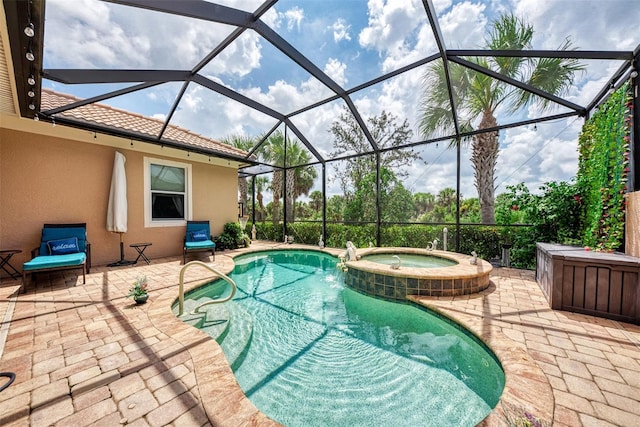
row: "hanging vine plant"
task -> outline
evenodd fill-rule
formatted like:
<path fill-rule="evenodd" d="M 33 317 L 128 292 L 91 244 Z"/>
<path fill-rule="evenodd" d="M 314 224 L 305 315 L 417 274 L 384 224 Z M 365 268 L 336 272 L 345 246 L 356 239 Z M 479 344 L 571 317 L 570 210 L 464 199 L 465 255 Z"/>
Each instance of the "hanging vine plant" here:
<path fill-rule="evenodd" d="M 577 176 L 577 184 L 580 191 L 580 200 L 582 204 L 582 213 L 583 245 L 602 251 L 612 251 L 619 248 L 623 240 L 626 202 L 624 198 L 629 170 L 629 149 L 631 125 L 631 99 L 628 84 L 625 84 L 614 93 L 585 124 L 579 138 L 579 164 Z"/>

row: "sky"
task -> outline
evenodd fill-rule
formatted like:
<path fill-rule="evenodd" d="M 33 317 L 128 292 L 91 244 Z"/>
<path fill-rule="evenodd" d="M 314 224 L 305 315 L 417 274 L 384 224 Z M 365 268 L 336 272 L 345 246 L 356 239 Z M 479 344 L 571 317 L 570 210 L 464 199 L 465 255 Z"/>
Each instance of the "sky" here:
<path fill-rule="evenodd" d="M 343 88 L 348 89 L 438 52 L 421 0 L 281 0 L 262 17 L 263 22 Z M 234 29 L 229 26 L 92 0 L 47 0 L 43 68 L 132 69 L 192 69 Z M 640 43 L 640 3 L 636 0 L 434 0 L 444 42 L 448 48 L 482 49 L 492 22 L 502 13 L 512 12 L 534 26 L 533 49 L 555 49 L 568 39 L 579 50 L 634 50 Z M 333 92 L 250 29 L 203 68 L 199 73 L 285 115 L 331 96 Z M 584 120 L 577 117 L 500 131 L 500 151 L 496 174 L 497 194 L 504 192 L 507 185 L 525 182 L 533 191 L 547 181 L 572 179 L 577 169 L 577 138 Z M 275 119 L 191 83 L 170 123 L 218 140 L 234 135 L 255 136 L 265 133 L 276 124 Z M 418 127 L 426 67 L 418 68 L 350 95 L 364 120 L 385 111 L 408 123 L 413 132 L 412 142 L 422 140 Z M 444 142 L 416 148 L 422 159 L 406 168 L 405 186 L 414 192 L 437 192 L 456 185 L 456 155 Z M 165 120 L 182 85 L 169 83 L 102 102 L 114 107 Z M 340 100 L 291 117 L 294 124 L 327 160 L 333 149 L 330 129 L 345 107 Z M 614 61 L 583 61 L 587 69 L 575 76 L 574 84 L 565 98 L 586 107 L 622 63 Z M 70 85 L 44 80 L 42 86 L 84 98 L 121 88 L 128 85 Z M 496 113 L 499 125 L 568 111 L 564 106 L 544 113 L 534 106 L 513 114 L 501 107 Z M 468 146 L 461 153 L 461 193 L 464 198 L 476 197 Z M 259 0 L 222 0 L 218 4 L 251 12 L 260 6 Z M 327 167 L 329 194 L 339 193 L 334 168 Z"/>

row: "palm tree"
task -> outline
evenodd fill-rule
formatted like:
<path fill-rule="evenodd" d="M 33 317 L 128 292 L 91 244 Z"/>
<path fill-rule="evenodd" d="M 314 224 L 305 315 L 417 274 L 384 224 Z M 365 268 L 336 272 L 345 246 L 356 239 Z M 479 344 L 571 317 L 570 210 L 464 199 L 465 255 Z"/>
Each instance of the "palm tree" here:
<path fill-rule="evenodd" d="M 318 217 L 320 210 L 322 207 L 323 199 L 323 195 L 321 191 L 316 190 L 312 192 L 311 191 L 310 198 L 311 199 L 310 204 L 311 206 L 316 215 L 314 216 Z"/>
<path fill-rule="evenodd" d="M 415 217 L 418 218 L 423 214 L 433 209 L 433 206 L 435 202 L 435 196 L 430 193 L 424 193 L 420 192 L 413 195 L 414 201 L 414 205 Z"/>
<path fill-rule="evenodd" d="M 230 145 L 242 150 L 249 152 L 254 146 L 256 142 L 255 138 L 249 137 L 242 135 L 232 135 L 232 136 L 223 138 L 221 142 L 225 144 Z M 238 176 L 238 187 L 240 195 L 238 200 L 246 206 L 247 205 L 248 189 L 248 183 L 246 177 L 242 177 Z"/>
<path fill-rule="evenodd" d="M 442 210 L 446 215 L 452 216 L 455 210 L 455 205 L 457 198 L 456 190 L 452 188 L 446 188 L 441 190 L 436 197 L 436 203 Z"/>
<path fill-rule="evenodd" d="M 496 127 L 498 123 L 495 113 L 497 108 L 504 103 L 512 113 L 534 103 L 543 111 L 550 106 L 550 101 L 458 64 L 450 63 L 449 73 L 461 131 L 471 130 L 474 123 L 479 119 L 478 130 Z M 575 72 L 585 68 L 577 59 L 502 57 L 474 57 L 467 60 L 508 77 L 521 81 L 551 94 L 560 96 L 566 93 L 572 84 Z M 483 223 L 495 223 L 494 204 L 495 169 L 499 150 L 498 132 L 487 132 L 474 135 L 471 139 L 472 154 L 471 158 Z M 430 68 L 425 78 L 426 88 L 422 102 L 422 116 L 419 129 L 426 139 L 437 133 L 451 132 L 453 120 L 443 61 L 437 61 Z M 506 14 L 493 21 L 486 48 L 493 50 L 520 50 L 531 49 L 531 42 L 534 32 L 533 27 L 512 14 Z M 569 50 L 573 48 L 568 38 L 557 50 Z"/>
<path fill-rule="evenodd" d="M 293 222 L 295 217 L 294 210 L 297 198 L 302 195 L 308 195 L 317 177 L 317 173 L 314 167 L 307 166 L 303 166 L 287 170 L 287 184 L 286 188 L 287 206 L 286 218 L 288 222 Z M 304 150 L 298 142 L 294 141 L 287 149 L 287 164 L 304 164 L 310 162 L 310 155 Z"/>
<path fill-rule="evenodd" d="M 260 213 L 259 218 L 264 224 L 266 217 L 266 210 L 263 201 L 263 192 L 266 187 L 267 189 L 268 182 L 268 178 L 263 176 L 254 177 L 253 185 L 255 185 L 256 195 L 256 199 L 258 203 L 258 209 Z"/>
<path fill-rule="evenodd" d="M 278 169 L 274 171 L 271 185 L 273 193 L 273 213 L 272 218 L 275 225 L 279 220 L 279 214 L 280 198 L 286 197 L 287 205 L 286 219 L 291 222 L 294 220 L 295 202 L 300 195 L 307 194 L 312 187 L 317 174 L 316 170 L 310 165 L 288 169 L 285 178 L 283 169 Z M 285 149 L 285 141 L 283 133 L 277 130 L 268 139 L 262 149 L 262 153 L 275 166 L 281 168 L 293 165 L 303 165 L 309 162 L 311 158 L 308 152 L 304 150 L 297 140 L 287 140 Z M 285 160 L 285 150 L 286 152 L 286 163 Z M 286 180 L 286 188 L 284 185 Z"/>

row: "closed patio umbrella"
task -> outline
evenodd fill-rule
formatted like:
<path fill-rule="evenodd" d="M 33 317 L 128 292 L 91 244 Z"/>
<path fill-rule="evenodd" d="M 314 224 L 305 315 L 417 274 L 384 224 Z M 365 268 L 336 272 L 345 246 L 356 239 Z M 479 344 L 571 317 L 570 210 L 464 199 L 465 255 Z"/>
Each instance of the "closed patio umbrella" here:
<path fill-rule="evenodd" d="M 133 261 L 128 261 L 124 259 L 124 252 L 122 236 L 127 230 L 127 212 L 128 214 L 126 187 L 127 187 L 126 178 L 125 165 L 126 159 L 124 155 L 116 151 L 114 162 L 108 205 L 106 227 L 108 231 L 119 233 L 120 237 L 120 260 L 107 266 L 117 266 L 130 265 L 136 263 Z"/>

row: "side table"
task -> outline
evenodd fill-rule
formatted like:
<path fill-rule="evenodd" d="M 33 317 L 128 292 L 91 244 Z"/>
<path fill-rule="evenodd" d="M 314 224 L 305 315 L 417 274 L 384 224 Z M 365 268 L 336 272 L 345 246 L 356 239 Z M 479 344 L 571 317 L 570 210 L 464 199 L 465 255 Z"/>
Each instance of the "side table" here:
<path fill-rule="evenodd" d="M 152 243 L 147 242 L 143 243 L 139 243 L 131 244 L 128 246 L 135 248 L 138 253 L 138 257 L 134 260 L 134 264 L 137 263 L 140 258 L 141 258 L 148 264 L 150 264 L 150 260 L 148 258 L 144 253 L 147 247 L 152 245 Z"/>
<path fill-rule="evenodd" d="M 20 250 L 15 249 L 11 250 L 0 250 L 0 268 L 6 272 L 13 279 L 19 279 L 22 275 L 14 266 L 9 263 L 9 261 L 14 255 L 23 252 Z M 11 269 L 12 271 L 8 270 L 7 268 Z"/>

